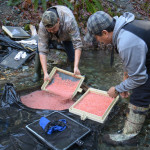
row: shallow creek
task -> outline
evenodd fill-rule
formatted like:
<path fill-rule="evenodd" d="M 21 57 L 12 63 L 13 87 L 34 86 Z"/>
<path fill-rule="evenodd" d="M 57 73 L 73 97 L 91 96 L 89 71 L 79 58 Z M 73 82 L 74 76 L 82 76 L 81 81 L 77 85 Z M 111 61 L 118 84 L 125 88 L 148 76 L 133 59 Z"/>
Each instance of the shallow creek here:
<path fill-rule="evenodd" d="M 84 53 L 85 56 L 82 57 L 80 67 L 81 73 L 85 74 L 86 79 L 86 83 L 90 86 L 98 89 L 106 91 L 112 86 L 114 86 L 118 84 L 122 81 L 123 73 L 121 61 L 118 56 L 119 55 L 115 55 L 115 59 L 113 67 L 110 67 L 110 55 L 108 52 L 104 51 L 94 51 L 89 53 L 87 52 Z M 136 146 L 125 146 L 123 147 L 119 146 L 115 147 L 107 145 L 106 144 L 102 142 L 102 136 L 106 133 L 114 133 L 119 132 L 123 128 L 126 115 L 128 101 L 130 100 L 126 99 L 122 99 L 120 98 L 118 103 L 117 104 L 120 108 L 120 112 L 116 115 L 114 117 L 111 121 L 106 124 L 99 137 L 99 149 L 102 150 L 135 150 L 150 149 L 150 127 L 149 123 L 150 121 L 150 117 L 147 117 L 143 128 L 141 132 L 138 137 L 138 139 L 140 142 L 140 144 Z"/>

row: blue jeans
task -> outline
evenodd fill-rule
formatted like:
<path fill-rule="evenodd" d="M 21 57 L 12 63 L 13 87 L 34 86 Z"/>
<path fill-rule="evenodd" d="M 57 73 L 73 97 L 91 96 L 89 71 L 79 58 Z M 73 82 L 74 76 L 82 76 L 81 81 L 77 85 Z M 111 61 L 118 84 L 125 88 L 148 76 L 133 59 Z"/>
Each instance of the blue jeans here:
<path fill-rule="evenodd" d="M 74 62 L 75 52 L 74 48 L 73 47 L 72 41 L 63 41 L 63 45 L 67 54 L 68 58 L 70 62 Z"/>
<path fill-rule="evenodd" d="M 130 97 L 130 103 L 136 106 L 143 107 L 149 107 L 150 103 L 150 73 L 148 76 L 148 79 L 145 84 L 142 85 L 132 90 L 132 93 Z"/>
<path fill-rule="evenodd" d="M 74 62 L 75 52 L 74 48 L 73 47 L 72 41 L 63 41 L 63 45 L 65 49 L 67 55 L 70 62 Z M 39 53 L 38 48 L 37 48 L 36 52 Z"/>

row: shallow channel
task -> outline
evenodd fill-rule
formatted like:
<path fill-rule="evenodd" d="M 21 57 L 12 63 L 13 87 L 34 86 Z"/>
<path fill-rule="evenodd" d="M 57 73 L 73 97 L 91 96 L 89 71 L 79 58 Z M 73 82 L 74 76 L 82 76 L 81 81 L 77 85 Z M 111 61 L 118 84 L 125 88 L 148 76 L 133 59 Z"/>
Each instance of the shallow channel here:
<path fill-rule="evenodd" d="M 102 90 L 106 91 L 112 86 L 119 84 L 122 80 L 123 73 L 121 60 L 119 59 L 118 55 L 115 55 L 115 59 L 113 67 L 110 66 L 110 53 L 106 51 L 94 51 L 90 52 L 86 52 L 82 55 L 86 55 L 82 57 L 80 67 L 81 73 L 85 74 L 86 78 L 86 83 L 89 86 Z M 104 134 L 113 133 L 119 132 L 123 128 L 126 116 L 127 106 L 129 100 L 127 99 L 121 99 L 121 97 L 118 103 L 117 104 L 119 108 L 120 106 L 120 112 L 116 115 L 114 117 L 111 121 L 106 124 L 99 137 L 99 150 L 146 150 L 150 149 L 150 127 L 149 123 L 150 121 L 150 117 L 147 117 L 142 130 L 137 138 L 140 142 L 140 144 L 136 146 L 123 146 L 125 147 L 117 146 L 116 147 L 110 146 L 102 142 L 102 137 Z"/>

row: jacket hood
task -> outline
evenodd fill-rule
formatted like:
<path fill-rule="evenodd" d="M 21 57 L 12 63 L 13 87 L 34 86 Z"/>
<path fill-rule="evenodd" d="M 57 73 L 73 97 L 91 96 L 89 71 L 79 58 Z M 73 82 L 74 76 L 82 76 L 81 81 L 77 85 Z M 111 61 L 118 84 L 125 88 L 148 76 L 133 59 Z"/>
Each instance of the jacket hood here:
<path fill-rule="evenodd" d="M 134 14 L 127 12 L 125 12 L 122 16 L 118 17 L 119 16 L 115 16 L 114 18 L 116 21 L 115 27 L 113 33 L 113 37 L 112 42 L 113 40 L 113 45 L 116 46 L 117 42 L 117 37 L 119 33 L 119 32 L 123 26 L 130 22 L 132 22 L 135 18 Z"/>

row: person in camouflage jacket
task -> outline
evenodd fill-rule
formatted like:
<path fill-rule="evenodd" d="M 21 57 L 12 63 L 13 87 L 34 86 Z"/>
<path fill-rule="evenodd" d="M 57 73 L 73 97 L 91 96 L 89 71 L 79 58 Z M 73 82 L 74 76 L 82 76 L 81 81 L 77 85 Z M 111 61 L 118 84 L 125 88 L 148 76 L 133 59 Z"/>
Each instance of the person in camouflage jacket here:
<path fill-rule="evenodd" d="M 56 40 L 63 43 L 65 50 L 67 54 L 68 58 L 69 61 L 74 63 L 74 74 L 76 75 L 80 75 L 80 71 L 78 67 L 81 54 L 82 47 L 82 43 L 78 26 L 74 16 L 71 10 L 65 6 L 62 6 L 58 5 L 52 7 L 45 11 L 42 17 L 42 19 L 39 25 L 38 36 L 39 36 L 38 43 L 38 53 L 36 54 L 35 63 L 35 71 L 34 80 L 37 81 L 40 79 L 41 75 L 40 67 L 40 63 L 41 62 L 42 67 L 44 74 L 44 81 L 49 80 L 49 78 L 47 70 L 47 55 L 49 52 L 49 45 L 51 40 Z M 39 56 L 40 57 L 40 61 L 39 63 Z"/>

